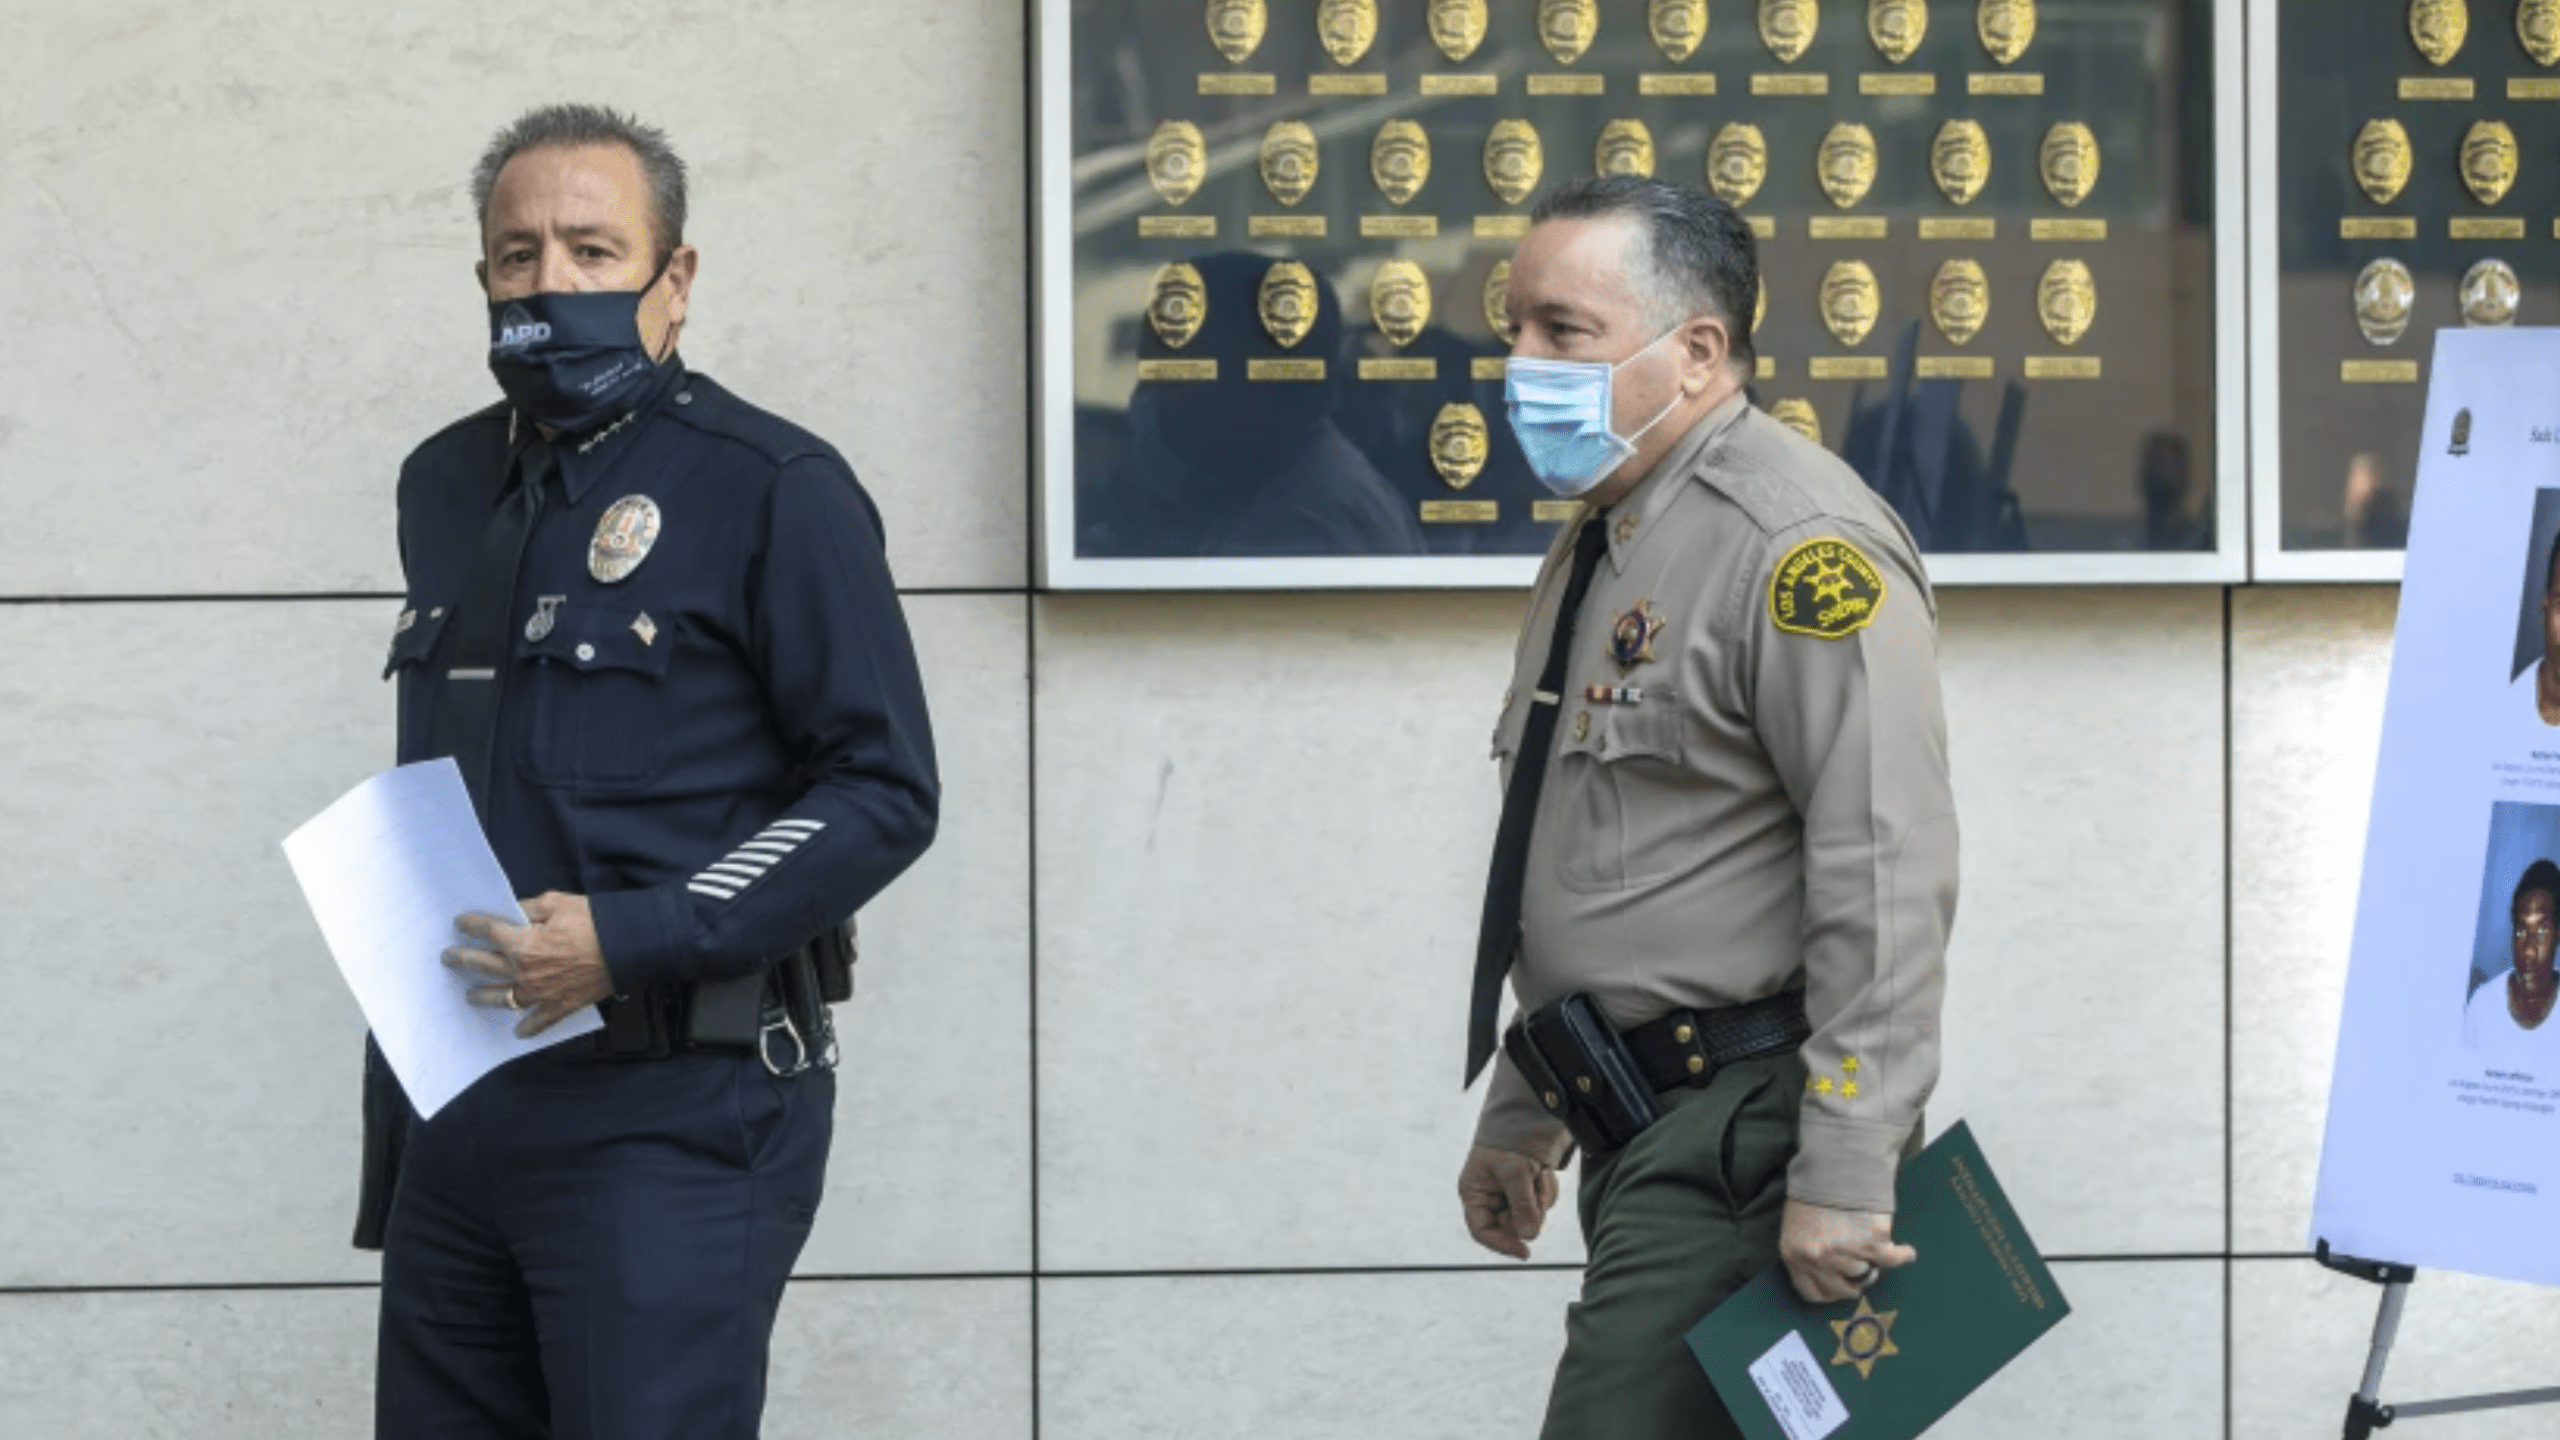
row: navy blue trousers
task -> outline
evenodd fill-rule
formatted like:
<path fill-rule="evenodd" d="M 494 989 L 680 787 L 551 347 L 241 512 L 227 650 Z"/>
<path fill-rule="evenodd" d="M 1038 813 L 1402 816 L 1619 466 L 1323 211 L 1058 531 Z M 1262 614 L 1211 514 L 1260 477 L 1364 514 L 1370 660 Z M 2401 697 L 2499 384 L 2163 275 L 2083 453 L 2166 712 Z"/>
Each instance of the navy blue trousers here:
<path fill-rule="evenodd" d="M 425 1123 L 413 1119 L 384 1244 L 375 1431 L 380 1440 L 754 1440 L 760 1424 L 769 1339 L 787 1276 L 807 1237 L 821 1195 L 836 1086 L 830 1072 L 779 1080 L 753 1058 L 699 1054 L 646 1063 L 539 1054 L 502 1066 Z"/>

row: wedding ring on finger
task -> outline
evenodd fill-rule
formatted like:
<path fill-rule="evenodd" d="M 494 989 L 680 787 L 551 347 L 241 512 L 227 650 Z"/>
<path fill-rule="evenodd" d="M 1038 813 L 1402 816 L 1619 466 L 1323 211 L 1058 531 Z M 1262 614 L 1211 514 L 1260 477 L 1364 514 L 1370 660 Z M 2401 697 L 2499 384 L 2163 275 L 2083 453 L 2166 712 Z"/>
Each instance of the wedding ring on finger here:
<path fill-rule="evenodd" d="M 1874 1262 L 1866 1262 L 1860 1270 L 1847 1277 L 1849 1283 L 1854 1286 L 1863 1289 L 1872 1284 L 1879 1278 L 1880 1272 L 1879 1268 Z"/>
<path fill-rule="evenodd" d="M 507 990 L 507 1007 L 512 1011 L 520 1012 L 525 1008 L 522 1003 L 516 985 L 510 984 Z"/>

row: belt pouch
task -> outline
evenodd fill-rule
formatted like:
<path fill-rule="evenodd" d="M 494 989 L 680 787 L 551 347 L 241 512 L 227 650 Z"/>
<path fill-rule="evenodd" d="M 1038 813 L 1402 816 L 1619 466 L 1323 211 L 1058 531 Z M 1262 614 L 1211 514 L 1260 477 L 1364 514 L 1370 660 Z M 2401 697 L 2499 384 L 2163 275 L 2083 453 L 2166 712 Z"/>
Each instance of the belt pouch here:
<path fill-rule="evenodd" d="M 768 967 L 760 966 L 746 974 L 722 980 L 694 983 L 686 1021 L 685 1037 L 688 1047 L 752 1051 L 759 1042 L 763 1020 L 763 1007 Z"/>
<path fill-rule="evenodd" d="M 1658 1117 L 1652 1092 L 1618 1034 L 1588 994 L 1576 992 L 1516 1020 L 1504 1045 L 1549 1110 L 1562 1120 L 1585 1151 L 1603 1154 L 1623 1148 Z"/>
<path fill-rule="evenodd" d="M 853 996 L 853 967 L 858 955 L 856 920 L 848 919 L 843 925 L 825 930 L 813 944 L 817 989 L 826 1004 L 844 1003 Z"/>
<path fill-rule="evenodd" d="M 673 1052 L 665 998 L 655 991 L 645 990 L 626 997 L 620 997 L 600 1003 L 598 1009 L 603 1023 L 602 1050 L 607 1055 L 630 1058 L 665 1058 Z"/>

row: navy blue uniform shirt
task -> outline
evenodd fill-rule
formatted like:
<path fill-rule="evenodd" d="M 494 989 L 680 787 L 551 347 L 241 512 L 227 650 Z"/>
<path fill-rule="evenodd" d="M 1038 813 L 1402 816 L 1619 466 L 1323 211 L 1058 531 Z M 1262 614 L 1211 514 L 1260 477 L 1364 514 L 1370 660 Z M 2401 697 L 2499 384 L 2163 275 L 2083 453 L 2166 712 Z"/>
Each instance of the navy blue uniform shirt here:
<path fill-rule="evenodd" d="M 484 822 L 497 857 L 521 897 L 554 890 L 589 896 L 605 962 L 618 990 L 742 974 L 846 920 L 921 855 L 936 831 L 939 789 L 924 697 L 873 504 L 831 446 L 671 362 L 654 394 L 623 420 L 591 437 L 564 437 L 517 577 Z M 398 489 L 400 547 L 408 591 L 385 673 L 399 677 L 399 760 L 430 759 L 429 724 L 452 646 L 444 637 L 508 473 L 514 415 L 504 404 L 464 419 L 422 444 L 403 466 Z M 609 584 L 590 573 L 589 550 L 607 509 L 634 495 L 655 502 L 661 521 L 654 545 L 628 577 Z"/>

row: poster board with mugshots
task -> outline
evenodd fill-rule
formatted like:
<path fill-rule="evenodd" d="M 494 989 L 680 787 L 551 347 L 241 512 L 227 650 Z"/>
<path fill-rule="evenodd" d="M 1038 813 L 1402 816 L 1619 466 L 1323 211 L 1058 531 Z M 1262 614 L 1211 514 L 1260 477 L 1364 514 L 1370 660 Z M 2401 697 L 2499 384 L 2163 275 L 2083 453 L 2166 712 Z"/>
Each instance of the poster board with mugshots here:
<path fill-rule="evenodd" d="M 2245 575 L 2245 348 L 2241 214 L 2241 0 L 1044 0 L 1036 16 L 1040 583 L 1055 588 L 1521 586 L 1578 506 L 1544 492 L 1526 467 L 1503 410 L 1507 266 L 1539 197 L 1583 174 L 1630 171 L 1714 190 L 1751 220 L 1762 263 L 1754 400 L 1845 458 L 1903 514 L 1941 583 L 2235 581 Z"/>
<path fill-rule="evenodd" d="M 2267 580 L 2397 579 L 2423 446 L 2417 424 L 2427 402 L 2427 355 L 2437 329 L 2560 324 L 2560 0 L 2250 0 L 2251 289 L 2253 362 L 2253 574 Z"/>
<path fill-rule="evenodd" d="M 2553 960 L 2560 919 L 2560 489 L 2560 328 L 2443 330 L 2433 342 L 2406 568 L 2315 1210 L 2313 1238 L 2351 1256 L 2548 1284 L 2560 1278 L 2560 1039 Z"/>

